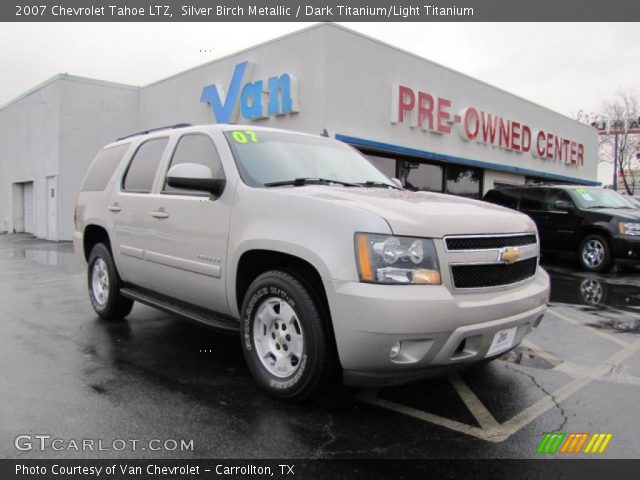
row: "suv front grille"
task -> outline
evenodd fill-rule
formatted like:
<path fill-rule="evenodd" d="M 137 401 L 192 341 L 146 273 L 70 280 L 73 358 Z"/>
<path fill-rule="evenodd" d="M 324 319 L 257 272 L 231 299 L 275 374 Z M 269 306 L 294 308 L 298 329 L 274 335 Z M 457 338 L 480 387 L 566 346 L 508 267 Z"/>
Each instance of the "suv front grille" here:
<path fill-rule="evenodd" d="M 454 237 L 445 239 L 447 249 L 450 251 L 467 250 L 473 250 L 494 249 L 506 247 L 512 247 L 528 245 L 536 243 L 536 236 L 532 234 L 526 234 L 527 235 L 503 236 Z"/>
<path fill-rule="evenodd" d="M 537 266 L 537 257 L 533 257 L 528 259 L 511 264 L 482 264 L 452 265 L 451 268 L 453 283 L 455 288 L 483 288 L 507 285 L 517 283 L 535 275 Z"/>

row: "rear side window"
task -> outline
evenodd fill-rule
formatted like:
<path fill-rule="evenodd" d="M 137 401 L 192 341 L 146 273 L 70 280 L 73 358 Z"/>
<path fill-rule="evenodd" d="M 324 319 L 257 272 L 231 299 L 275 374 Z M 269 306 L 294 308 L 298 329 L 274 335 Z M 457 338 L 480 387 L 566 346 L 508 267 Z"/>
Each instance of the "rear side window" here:
<path fill-rule="evenodd" d="M 536 188 L 526 188 L 522 190 L 522 194 L 520 206 L 520 210 L 525 211 L 532 211 L 543 210 L 544 206 L 544 190 Z"/>
<path fill-rule="evenodd" d="M 187 134 L 180 138 L 172 157 L 167 173 L 173 167 L 180 164 L 189 163 L 193 163 L 203 165 L 210 168 L 214 178 L 224 178 L 224 173 L 221 161 L 217 150 L 213 142 L 209 136 L 202 134 Z M 163 191 L 166 193 L 190 193 L 190 190 L 179 189 L 166 185 L 166 177 Z"/>
<path fill-rule="evenodd" d="M 100 151 L 90 167 L 82 186 L 82 191 L 104 191 L 109 181 L 113 175 L 123 156 L 129 148 L 131 144 L 127 143 L 106 148 Z"/>
<path fill-rule="evenodd" d="M 503 206 L 513 209 L 517 209 L 519 196 L 517 191 L 512 189 L 504 190 L 496 189 L 488 192 L 484 198 L 487 201 Z"/>
<path fill-rule="evenodd" d="M 150 193 L 158 166 L 162 158 L 163 154 L 168 142 L 168 138 L 159 138 L 146 141 L 139 146 L 125 174 L 122 186 L 123 190 L 127 192 L 144 193 Z"/>

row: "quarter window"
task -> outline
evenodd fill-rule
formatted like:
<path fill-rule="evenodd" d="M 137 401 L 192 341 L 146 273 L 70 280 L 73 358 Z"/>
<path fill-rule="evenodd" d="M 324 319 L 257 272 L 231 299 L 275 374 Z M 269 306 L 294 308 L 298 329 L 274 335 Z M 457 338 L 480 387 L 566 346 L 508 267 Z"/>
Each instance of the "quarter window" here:
<path fill-rule="evenodd" d="M 224 178 L 224 173 L 221 161 L 217 150 L 213 142 L 209 136 L 202 134 L 187 134 L 180 138 L 172 157 L 167 173 L 174 166 L 186 163 L 193 163 L 203 165 L 210 168 L 214 178 Z M 190 193 L 193 191 L 175 188 L 166 184 L 166 177 L 163 192 L 174 193 Z"/>
<path fill-rule="evenodd" d="M 104 191 L 113 174 L 131 144 L 127 143 L 103 149 L 98 154 L 91 166 L 87 174 L 82 187 L 82 191 Z"/>
<path fill-rule="evenodd" d="M 144 193 L 150 193 L 151 191 L 156 172 L 168 142 L 168 138 L 160 138 L 147 141 L 139 146 L 128 168 L 123 181 L 123 190 L 127 192 Z"/>

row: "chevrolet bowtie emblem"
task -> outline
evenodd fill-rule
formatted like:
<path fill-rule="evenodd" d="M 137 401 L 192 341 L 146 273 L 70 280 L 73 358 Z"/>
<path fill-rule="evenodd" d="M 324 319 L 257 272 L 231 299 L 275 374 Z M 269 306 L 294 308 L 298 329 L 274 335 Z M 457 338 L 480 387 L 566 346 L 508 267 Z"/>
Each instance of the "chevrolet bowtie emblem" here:
<path fill-rule="evenodd" d="M 501 249 L 500 254 L 499 260 L 504 263 L 509 264 L 516 262 L 520 257 L 520 253 L 518 248 L 512 247 L 509 247 Z"/>

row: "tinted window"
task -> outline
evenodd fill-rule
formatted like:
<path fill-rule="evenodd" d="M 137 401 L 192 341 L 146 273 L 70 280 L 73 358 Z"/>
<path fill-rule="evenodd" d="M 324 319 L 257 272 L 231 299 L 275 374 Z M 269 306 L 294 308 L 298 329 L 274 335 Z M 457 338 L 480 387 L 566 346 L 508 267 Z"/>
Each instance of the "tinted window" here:
<path fill-rule="evenodd" d="M 128 192 L 147 193 L 151 191 L 155 175 L 168 141 L 167 137 L 147 141 L 140 145 L 133 158 L 125 175 L 123 182 L 123 190 Z"/>
<path fill-rule="evenodd" d="M 545 203 L 545 209 L 548 211 L 555 211 L 559 210 L 554 206 L 555 201 L 561 200 L 573 204 L 572 200 L 566 192 L 561 190 L 550 190 L 547 195 Z"/>
<path fill-rule="evenodd" d="M 495 189 L 488 192 L 484 198 L 487 201 L 507 207 L 513 209 L 517 209 L 518 203 L 518 191 L 511 189 L 507 190 Z"/>
<path fill-rule="evenodd" d="M 401 174 L 401 178 L 406 189 L 413 191 L 429 191 L 442 192 L 443 170 L 442 166 L 423 163 L 411 162 L 403 162 L 403 168 Z"/>
<path fill-rule="evenodd" d="M 544 190 L 536 188 L 524 188 L 521 193 L 521 197 L 520 210 L 524 211 L 543 210 L 544 206 Z"/>
<path fill-rule="evenodd" d="M 130 143 L 124 144 L 106 148 L 99 152 L 92 164 L 86 176 L 82 187 L 82 191 L 103 191 L 106 187 L 108 183 L 126 151 L 128 150 Z"/>
<path fill-rule="evenodd" d="M 482 170 L 478 169 L 454 165 L 447 165 L 446 170 L 446 193 L 475 198 L 481 198 L 481 182 Z"/>
<path fill-rule="evenodd" d="M 181 137 L 173 154 L 169 169 L 174 166 L 186 163 L 193 163 L 203 165 L 210 168 L 214 178 L 224 178 L 224 173 L 218 152 L 213 142 L 209 136 L 201 134 L 189 134 Z M 189 190 L 179 189 L 167 185 L 165 180 L 164 192 L 190 192 Z"/>

